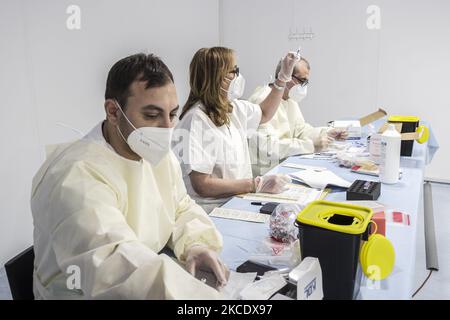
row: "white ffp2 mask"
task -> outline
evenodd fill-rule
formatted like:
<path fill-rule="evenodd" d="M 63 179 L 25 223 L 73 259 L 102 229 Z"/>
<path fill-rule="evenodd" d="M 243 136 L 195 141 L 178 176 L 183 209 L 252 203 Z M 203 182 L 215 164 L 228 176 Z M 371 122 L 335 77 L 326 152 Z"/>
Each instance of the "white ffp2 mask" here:
<path fill-rule="evenodd" d="M 242 75 L 242 74 L 237 75 L 239 76 L 234 77 L 234 79 L 230 81 L 230 84 L 228 90 L 226 90 L 222 88 L 222 90 L 227 91 L 227 97 L 230 102 L 236 99 L 240 99 L 243 95 L 245 88 L 245 79 Z"/>
<path fill-rule="evenodd" d="M 289 90 L 289 97 L 298 103 L 300 103 L 307 95 L 307 85 L 303 86 L 300 84 L 298 84 L 294 86 Z"/>
<path fill-rule="evenodd" d="M 120 106 L 116 100 L 119 109 L 125 118 L 134 130 L 129 135 L 126 140 L 117 125 L 119 133 L 132 150 L 141 157 L 146 160 L 152 165 L 155 166 L 169 153 L 170 149 L 173 131 L 173 128 L 146 127 L 136 128 L 127 117 Z"/>

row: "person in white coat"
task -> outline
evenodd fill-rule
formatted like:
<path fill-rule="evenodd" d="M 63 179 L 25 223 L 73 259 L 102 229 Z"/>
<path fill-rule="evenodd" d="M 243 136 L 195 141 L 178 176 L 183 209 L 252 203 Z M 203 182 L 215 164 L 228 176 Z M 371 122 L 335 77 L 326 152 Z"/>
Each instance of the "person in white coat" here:
<path fill-rule="evenodd" d="M 314 127 L 305 121 L 299 103 L 307 96 L 307 86 L 309 82 L 310 70 L 310 65 L 308 61 L 302 57 L 297 63 L 292 74 L 292 80 L 287 83 L 283 95 L 281 102 L 273 118 L 269 121 L 259 126 L 257 132 L 250 137 L 249 142 L 249 147 L 252 164 L 252 170 L 254 175 L 264 174 L 287 157 L 300 154 L 307 154 L 316 152 L 325 149 L 332 140 L 337 139 L 345 139 L 346 133 L 342 130 L 336 129 L 332 129 L 325 127 Z M 257 87 L 248 100 L 253 103 L 259 103 L 265 99 L 272 89 L 273 84 Z M 277 76 L 281 69 L 281 62 L 277 67 L 275 74 Z"/>
<path fill-rule="evenodd" d="M 173 150 L 180 160 L 188 192 L 208 213 L 225 202 L 232 196 L 245 193 L 258 192 L 278 193 L 283 191 L 290 178 L 282 175 L 273 175 L 253 177 L 251 167 L 247 138 L 250 132 L 255 131 L 259 125 L 271 119 L 280 103 L 286 82 L 290 81 L 293 68 L 298 58 L 296 54 L 290 53 L 283 59 L 279 76 L 275 81 L 277 88 L 271 89 L 266 98 L 257 105 L 241 99 L 244 89 L 245 81 L 236 63 L 236 58 L 233 50 L 222 47 L 212 48 L 203 48 L 197 51 L 190 64 L 190 94 L 181 114 L 173 139 Z"/>
<path fill-rule="evenodd" d="M 137 54 L 118 61 L 111 69 L 108 75 L 105 97 L 106 120 L 101 122 L 83 139 L 57 147 L 51 154 L 33 179 L 31 202 L 34 225 L 34 294 L 36 299 L 213 299 L 222 297 L 220 292 L 192 276 L 201 269 L 210 270 L 216 275 L 218 288 L 227 282 L 228 270 L 218 256 L 222 243 L 222 237 L 208 216 L 186 193 L 178 161 L 170 150 L 171 136 L 178 108 L 177 96 L 171 72 L 161 60 L 153 55 Z M 174 251 L 175 259 L 161 252 L 166 246 Z"/>

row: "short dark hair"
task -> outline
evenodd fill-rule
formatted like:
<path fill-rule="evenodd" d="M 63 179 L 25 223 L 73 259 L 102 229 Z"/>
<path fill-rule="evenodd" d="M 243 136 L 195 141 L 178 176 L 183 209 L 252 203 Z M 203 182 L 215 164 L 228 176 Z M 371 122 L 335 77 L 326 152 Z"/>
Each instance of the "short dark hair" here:
<path fill-rule="evenodd" d="M 281 59 L 276 68 L 275 75 L 275 79 L 277 79 L 278 75 L 281 70 Z M 305 58 L 301 57 L 300 61 L 306 62 L 305 63 L 306 65 L 308 70 L 310 70 L 310 65 L 309 63 Z M 295 71 L 296 66 L 294 69 L 294 73 Z"/>
<path fill-rule="evenodd" d="M 146 88 L 150 88 L 161 87 L 171 82 L 174 82 L 172 74 L 169 69 L 160 58 L 152 54 L 139 53 L 127 57 L 120 60 L 113 65 L 108 74 L 105 93 L 105 99 L 116 99 L 119 103 L 121 107 L 125 109 L 127 104 L 127 99 L 130 95 L 131 97 L 130 86 L 134 81 L 147 81 Z"/>

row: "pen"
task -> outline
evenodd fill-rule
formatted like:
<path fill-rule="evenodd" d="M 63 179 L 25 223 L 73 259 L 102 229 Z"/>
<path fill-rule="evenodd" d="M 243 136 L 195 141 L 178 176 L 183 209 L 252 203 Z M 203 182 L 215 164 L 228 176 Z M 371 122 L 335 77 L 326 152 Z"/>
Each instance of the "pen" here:
<path fill-rule="evenodd" d="M 254 205 L 263 206 L 263 203 L 261 202 L 251 202 L 251 205 Z"/>

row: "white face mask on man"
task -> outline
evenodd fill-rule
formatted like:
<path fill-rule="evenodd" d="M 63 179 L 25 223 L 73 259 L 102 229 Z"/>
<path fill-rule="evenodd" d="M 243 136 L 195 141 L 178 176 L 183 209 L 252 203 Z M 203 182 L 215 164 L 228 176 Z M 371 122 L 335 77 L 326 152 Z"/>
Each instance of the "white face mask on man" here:
<path fill-rule="evenodd" d="M 298 84 L 294 86 L 289 90 L 289 97 L 298 103 L 300 103 L 307 95 L 307 85 L 303 86 L 300 84 Z"/>
<path fill-rule="evenodd" d="M 173 131 L 173 128 L 145 127 L 136 128 L 130 121 L 123 111 L 121 107 L 117 101 L 115 101 L 119 109 L 127 121 L 132 127 L 134 129 L 130 134 L 127 139 L 125 139 L 118 125 L 117 129 L 119 133 L 124 140 L 134 152 L 154 166 L 158 165 L 163 158 L 168 154 L 170 150 Z"/>
<path fill-rule="evenodd" d="M 229 79 L 230 83 L 228 90 L 226 90 L 222 88 L 221 89 L 227 92 L 227 97 L 230 102 L 236 99 L 238 99 L 242 97 L 245 89 L 245 78 L 241 75 L 243 74 L 238 74 L 240 75 L 236 76 L 231 80 L 230 81 Z"/>

